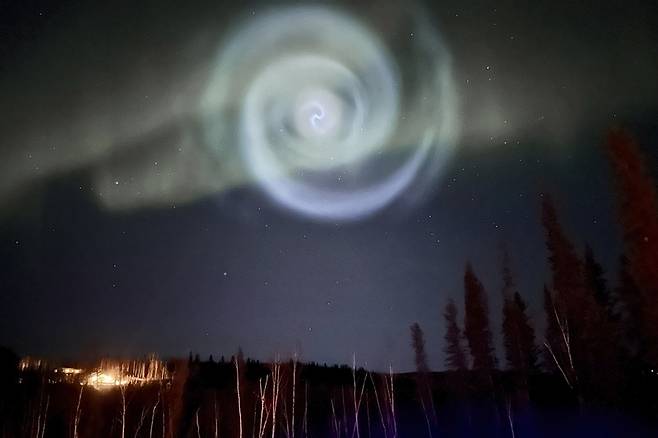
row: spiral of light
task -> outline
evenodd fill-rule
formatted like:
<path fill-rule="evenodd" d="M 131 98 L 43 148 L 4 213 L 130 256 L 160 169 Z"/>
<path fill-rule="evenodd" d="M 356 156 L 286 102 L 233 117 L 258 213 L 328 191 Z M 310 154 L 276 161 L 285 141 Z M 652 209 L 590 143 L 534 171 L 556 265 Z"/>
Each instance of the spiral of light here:
<path fill-rule="evenodd" d="M 345 13 L 322 7 L 295 7 L 273 12 L 249 21 L 230 36 L 219 57 L 203 102 L 204 121 L 208 143 L 219 152 L 233 146 L 240 149 L 247 171 L 271 198 L 283 206 L 312 217 L 328 219 L 354 219 L 370 214 L 389 204 L 420 178 L 436 175 L 454 144 L 456 133 L 455 98 L 448 56 L 439 38 L 429 26 L 417 24 L 416 58 L 407 62 L 422 64 L 425 71 L 415 74 L 412 87 L 405 85 L 406 73 L 375 31 Z"/>

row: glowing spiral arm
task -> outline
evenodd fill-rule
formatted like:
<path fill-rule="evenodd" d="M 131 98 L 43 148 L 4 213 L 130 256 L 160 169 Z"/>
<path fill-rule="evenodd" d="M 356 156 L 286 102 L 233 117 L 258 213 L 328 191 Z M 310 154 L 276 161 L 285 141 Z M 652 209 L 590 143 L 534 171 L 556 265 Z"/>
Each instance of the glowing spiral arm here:
<path fill-rule="evenodd" d="M 351 219 L 365 216 L 389 204 L 412 185 L 422 172 L 432 177 L 438 173 L 453 148 L 457 133 L 456 101 L 449 60 L 440 40 L 427 25 L 417 29 L 419 53 L 430 58 L 423 61 L 428 70 L 415 79 L 418 83 L 415 97 L 401 96 L 403 76 L 386 47 L 373 32 L 344 13 L 320 7 L 297 7 L 271 13 L 247 23 L 230 37 L 220 56 L 203 102 L 207 143 L 214 148 L 239 147 L 248 171 L 269 196 L 280 204 L 309 216 L 325 219 Z M 367 165 L 381 159 L 383 154 L 392 165 Z"/>

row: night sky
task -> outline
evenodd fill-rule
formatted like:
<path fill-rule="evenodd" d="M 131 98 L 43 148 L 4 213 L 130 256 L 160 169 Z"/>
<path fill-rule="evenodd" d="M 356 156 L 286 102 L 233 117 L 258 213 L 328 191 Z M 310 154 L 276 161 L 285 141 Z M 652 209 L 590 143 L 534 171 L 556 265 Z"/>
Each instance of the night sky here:
<path fill-rule="evenodd" d="M 602 145 L 607 129 L 624 125 L 637 137 L 648 157 L 648 167 L 656 176 L 658 163 L 658 8 L 653 1 L 437 2 L 412 6 L 407 2 L 386 6 L 365 2 L 359 7 L 308 1 L 304 7 L 336 10 L 369 28 L 386 47 L 404 82 L 397 119 L 407 130 L 349 181 L 345 193 L 354 194 L 364 181 L 380 177 L 416 152 L 415 136 L 439 103 L 449 101 L 448 138 L 436 147 L 451 149 L 430 165 L 425 163 L 413 180 L 382 206 L 356 214 L 309 213 L 272 195 L 234 142 L 213 134 L 217 126 L 233 133 L 239 101 L 231 100 L 224 112 L 209 119 L 203 107 L 213 83 L 250 81 L 251 66 L 272 55 L 266 37 L 250 39 L 243 57 L 220 72 L 223 51 L 250 22 L 298 4 L 257 2 L 240 6 L 209 2 L 113 2 L 106 5 L 32 1 L 0 6 L 0 342 L 23 354 L 63 359 L 156 352 L 162 356 L 185 356 L 190 352 L 231 356 L 240 346 L 248 356 L 265 360 L 297 351 L 303 360 L 333 363 L 350 362 L 355 351 L 359 362 L 381 370 L 391 361 L 396 369 L 412 369 L 409 325 L 417 320 L 424 329 L 431 368 L 442 368 L 443 307 L 449 297 L 463 303 L 463 265 L 470 259 L 488 291 L 495 336 L 500 335 L 501 246 L 509 248 L 520 291 L 527 299 L 538 329 L 543 331 L 542 288 L 548 277 L 540 210 L 541 192 L 552 194 L 567 232 L 580 247 L 589 242 L 614 285 L 616 262 L 621 250 L 612 185 Z M 447 94 L 435 95 L 428 79 L 447 64 L 452 76 Z M 345 44 L 348 36 L 319 31 L 302 44 Z M 370 113 L 387 118 L 385 90 L 372 88 Z M 286 176 L 304 178 L 292 158 Z M 308 162 L 305 154 L 299 161 L 324 172 L 326 163 Z M 267 94 L 286 88 L 276 81 L 265 85 Z M 422 57 L 441 42 L 438 59 Z M 321 96 L 323 111 L 334 106 L 334 100 Z M 420 41 L 429 28 L 439 39 Z M 302 72 L 295 81 L 310 81 Z"/>

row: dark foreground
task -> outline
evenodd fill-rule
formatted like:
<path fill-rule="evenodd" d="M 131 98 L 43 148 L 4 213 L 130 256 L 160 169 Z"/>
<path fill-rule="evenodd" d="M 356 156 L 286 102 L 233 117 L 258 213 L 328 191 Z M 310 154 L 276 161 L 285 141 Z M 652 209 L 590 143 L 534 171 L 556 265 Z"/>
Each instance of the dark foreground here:
<path fill-rule="evenodd" d="M 291 362 L 265 364 L 254 361 L 231 358 L 219 361 L 178 360 L 167 363 L 167 376 L 159 381 L 99 387 L 72 381 L 58 381 L 52 371 L 46 368 L 21 370 L 4 365 L 0 396 L 0 437 L 301 437 L 385 437 L 653 437 L 658 436 L 655 397 L 658 379 L 650 375 L 639 375 L 636 382 L 620 389 L 611 402 L 581 402 L 557 375 L 536 374 L 520 385 L 517 377 L 508 373 L 496 373 L 491 380 L 472 373 L 431 373 L 425 380 L 414 374 L 376 374 L 347 367 L 331 367 Z M 421 387 L 431 387 L 431 397 L 423 398 Z"/>

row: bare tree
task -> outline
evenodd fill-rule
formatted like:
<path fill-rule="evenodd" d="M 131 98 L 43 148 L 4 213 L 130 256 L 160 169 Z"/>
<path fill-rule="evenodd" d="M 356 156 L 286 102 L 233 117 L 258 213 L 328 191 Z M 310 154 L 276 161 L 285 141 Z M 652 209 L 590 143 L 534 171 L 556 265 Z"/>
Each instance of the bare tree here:
<path fill-rule="evenodd" d="M 269 381 L 269 375 L 267 375 L 263 384 L 262 378 L 259 381 L 259 392 L 260 410 L 260 414 L 258 417 L 258 438 L 263 438 L 265 434 L 267 426 L 267 422 L 270 414 L 266 401 L 266 397 L 267 389 Z"/>
<path fill-rule="evenodd" d="M 279 395 L 281 380 L 281 366 L 278 356 L 274 362 L 272 372 L 272 421 L 271 438 L 275 438 L 276 430 L 276 418 Z"/>
<path fill-rule="evenodd" d="M 578 377 L 575 366 L 572 353 L 572 345 L 568 319 L 566 315 L 557 308 L 555 294 L 551 294 L 547 299 L 551 306 L 546 310 L 550 311 L 549 316 L 553 321 L 558 331 L 558 336 L 546 340 L 544 344 L 552 358 L 556 367 L 557 367 L 566 383 L 572 391 L 577 391 L 577 387 Z M 556 351 L 564 352 L 564 354 L 557 354 Z"/>
<path fill-rule="evenodd" d="M 241 358 L 242 352 L 241 354 L 241 350 L 234 360 L 235 369 L 236 375 L 236 383 L 237 403 L 238 407 L 239 427 L 239 438 L 243 438 L 243 430 L 242 407 L 241 399 L 240 380 L 240 366 L 239 362 L 241 362 Z"/>

